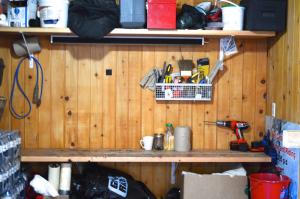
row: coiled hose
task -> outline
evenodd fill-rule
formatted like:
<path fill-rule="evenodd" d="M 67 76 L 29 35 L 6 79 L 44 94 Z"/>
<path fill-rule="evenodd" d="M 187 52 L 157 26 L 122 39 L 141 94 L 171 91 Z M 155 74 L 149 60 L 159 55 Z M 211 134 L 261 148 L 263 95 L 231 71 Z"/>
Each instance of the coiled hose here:
<path fill-rule="evenodd" d="M 13 117 L 17 119 L 23 119 L 30 115 L 32 108 L 31 102 L 21 86 L 18 78 L 20 69 L 24 61 L 24 60 L 28 59 L 28 60 L 32 59 L 35 64 L 36 72 L 36 80 L 33 95 L 33 104 L 36 104 L 38 108 L 41 104 L 41 100 L 43 91 L 43 86 L 44 78 L 43 69 L 39 61 L 32 55 L 28 56 L 30 57 L 25 57 L 20 60 L 16 69 L 13 80 L 12 87 L 10 95 L 9 105 L 10 111 Z M 14 94 L 16 85 L 22 95 L 25 99 L 26 103 L 28 104 L 28 108 L 29 108 L 27 112 L 23 114 L 17 113 L 13 105 Z M 39 93 L 39 91 L 39 74 L 41 74 L 41 88 Z"/>

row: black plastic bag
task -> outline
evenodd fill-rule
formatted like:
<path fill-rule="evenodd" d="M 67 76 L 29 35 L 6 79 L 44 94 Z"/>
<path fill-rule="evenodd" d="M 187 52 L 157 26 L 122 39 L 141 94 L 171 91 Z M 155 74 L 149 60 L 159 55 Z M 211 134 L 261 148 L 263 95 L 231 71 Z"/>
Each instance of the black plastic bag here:
<path fill-rule="evenodd" d="M 178 188 L 171 188 L 168 192 L 166 196 L 166 199 L 180 199 L 180 189 Z"/>
<path fill-rule="evenodd" d="M 177 20 L 176 23 L 177 29 L 203 29 L 206 25 L 206 16 L 202 13 L 192 6 L 185 4 L 182 7 L 181 13 L 177 16 Z"/>
<path fill-rule="evenodd" d="M 68 15 L 68 26 L 73 32 L 79 36 L 84 38 L 97 39 L 101 39 L 115 28 L 119 26 L 119 9 L 116 4 L 115 0 L 75 0 L 70 3 Z"/>
<path fill-rule="evenodd" d="M 129 175 L 117 170 L 90 163 L 85 166 L 80 174 L 74 176 L 72 181 L 71 194 L 71 199 L 83 199 L 81 198 L 90 199 L 146 199 L 155 199 L 155 197 L 147 187 L 142 183 L 135 180 Z M 117 188 L 113 191 L 112 188 Z M 119 180 L 121 183 L 118 184 Z"/>

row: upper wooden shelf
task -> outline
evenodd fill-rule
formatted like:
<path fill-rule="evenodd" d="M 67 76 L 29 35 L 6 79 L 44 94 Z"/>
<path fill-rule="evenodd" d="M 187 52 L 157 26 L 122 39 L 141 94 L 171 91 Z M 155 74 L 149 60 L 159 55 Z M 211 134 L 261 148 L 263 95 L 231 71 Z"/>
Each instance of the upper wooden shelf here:
<path fill-rule="evenodd" d="M 276 36 L 275 32 L 267 31 L 233 31 L 211 30 L 159 30 L 137 29 L 129 29 L 115 28 L 108 36 L 137 36 L 168 37 L 194 37 L 198 36 L 213 37 L 232 36 L 246 38 L 267 38 Z M 26 34 L 35 35 L 49 35 L 62 34 L 67 35 L 74 34 L 67 28 L 18 28 L 4 27 L 0 27 L 0 33 L 12 34 L 22 32 Z"/>
<path fill-rule="evenodd" d="M 229 151 L 198 151 L 184 152 L 162 151 L 153 151 L 131 150 L 88 150 L 46 149 L 33 149 L 29 150 L 22 150 L 21 161 L 24 162 L 66 162 L 70 161 L 75 162 L 271 162 L 271 158 L 262 153 L 241 152 Z"/>

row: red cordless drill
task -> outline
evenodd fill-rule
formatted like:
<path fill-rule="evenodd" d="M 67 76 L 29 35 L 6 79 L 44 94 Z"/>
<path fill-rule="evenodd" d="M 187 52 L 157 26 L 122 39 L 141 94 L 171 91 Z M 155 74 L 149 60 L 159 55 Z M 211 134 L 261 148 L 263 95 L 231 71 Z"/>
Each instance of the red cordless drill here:
<path fill-rule="evenodd" d="M 226 127 L 232 129 L 236 135 L 237 139 L 236 141 L 231 141 L 230 144 L 230 150 L 238 151 L 242 151 L 244 152 L 248 151 L 249 146 L 244 137 L 242 131 L 248 128 L 249 128 L 249 124 L 247 122 L 239 121 L 234 121 L 236 120 L 230 121 L 223 121 L 219 120 L 216 122 L 210 122 L 208 123 L 213 123 L 221 127 Z"/>

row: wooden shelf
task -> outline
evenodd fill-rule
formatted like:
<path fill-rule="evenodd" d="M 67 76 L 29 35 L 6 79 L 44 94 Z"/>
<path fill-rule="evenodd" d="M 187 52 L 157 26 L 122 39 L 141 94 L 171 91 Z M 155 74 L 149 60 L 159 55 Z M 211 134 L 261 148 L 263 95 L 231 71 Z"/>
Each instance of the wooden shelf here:
<path fill-rule="evenodd" d="M 263 162 L 271 162 L 271 158 L 267 156 L 263 153 L 240 152 L 228 151 L 199 151 L 183 152 L 161 151 L 154 151 L 130 150 L 99 150 L 95 151 L 85 150 L 76 150 L 42 149 L 33 149 L 29 150 L 22 150 L 21 162 L 66 162 L 70 161 L 75 162 L 195 162 Z"/>
<path fill-rule="evenodd" d="M 213 37 L 211 38 L 218 37 L 229 36 L 229 35 L 237 37 L 246 38 L 267 38 L 276 36 L 275 32 L 269 31 L 233 31 L 211 30 L 159 30 L 137 29 L 129 29 L 115 28 L 108 36 L 140 36 L 163 37 L 194 37 L 198 36 Z M 11 34 L 15 34 L 21 32 L 30 35 L 53 35 L 58 34 L 69 35 L 74 34 L 67 28 L 18 28 L 4 27 L 0 27 L 0 33 Z"/>

